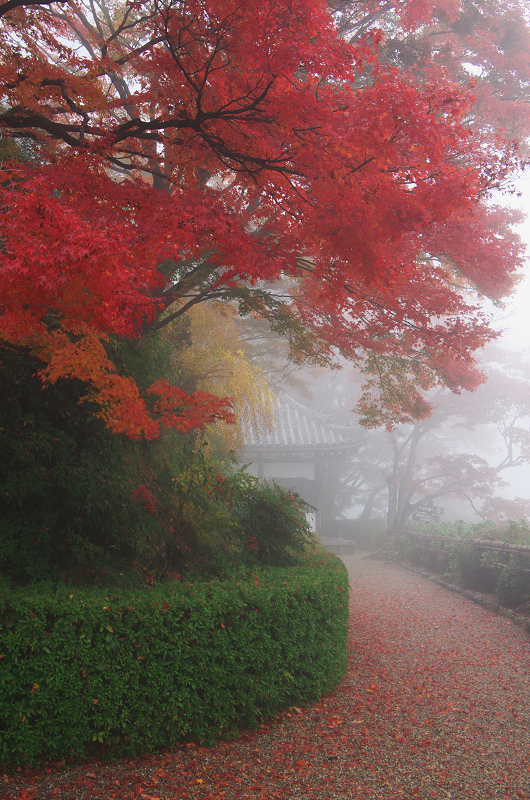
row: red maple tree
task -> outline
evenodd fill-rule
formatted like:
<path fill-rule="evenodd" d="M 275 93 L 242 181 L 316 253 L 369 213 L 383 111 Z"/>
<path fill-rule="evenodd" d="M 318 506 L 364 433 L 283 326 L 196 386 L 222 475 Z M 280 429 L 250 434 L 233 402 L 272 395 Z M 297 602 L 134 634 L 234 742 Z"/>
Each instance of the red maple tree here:
<path fill-rule="evenodd" d="M 338 34 L 348 13 L 367 14 L 368 5 L 345 4 L 337 15 L 320 0 L 272 1 L 246 7 L 231 0 L 126 2 L 110 9 L 105 2 L 10 3 L 2 4 L 1 129 L 4 136 L 31 144 L 31 160 L 5 163 L 1 174 L 0 334 L 6 341 L 27 347 L 44 361 L 43 380 L 69 376 L 81 378 L 110 428 L 137 437 L 158 435 L 161 421 L 185 430 L 218 418 L 231 419 L 229 400 L 185 394 L 167 384 L 150 387 L 161 399 L 150 406 L 132 379 L 119 374 L 104 350 L 107 336 L 141 336 L 164 325 L 197 303 L 218 297 L 239 303 L 241 312 L 259 314 L 292 337 L 294 357 L 303 357 L 309 331 L 311 357 L 325 359 L 337 349 L 378 378 L 392 416 L 425 415 L 413 387 L 445 383 L 455 390 L 475 387 L 481 379 L 472 356 L 493 334 L 472 292 L 498 299 L 511 289 L 522 254 L 506 213 L 487 206 L 488 191 L 500 185 L 519 162 L 515 137 L 485 124 L 470 125 L 476 106 L 473 83 L 430 57 L 419 70 L 390 63 L 384 27 L 360 26 L 349 43 Z M 399 25 L 413 29 L 436 19 L 437 5 L 405 3 Z M 445 13 L 453 25 L 459 13 L 454 3 Z M 401 375 L 399 392 L 395 383 L 384 375 Z"/>

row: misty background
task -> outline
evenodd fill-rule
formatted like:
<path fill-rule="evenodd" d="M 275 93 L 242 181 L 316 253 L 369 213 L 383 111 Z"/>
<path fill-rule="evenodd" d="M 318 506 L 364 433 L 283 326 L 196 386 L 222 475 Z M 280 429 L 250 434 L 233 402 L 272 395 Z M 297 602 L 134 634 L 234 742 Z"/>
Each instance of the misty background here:
<path fill-rule="evenodd" d="M 433 417 L 415 425 L 400 425 L 390 432 L 382 428 L 367 430 L 360 424 L 355 408 L 360 398 L 360 377 L 350 364 L 337 362 L 338 370 L 282 364 L 283 345 L 279 340 L 272 345 L 270 334 L 264 335 L 261 355 L 274 353 L 271 360 L 261 358 L 261 365 L 275 394 L 294 399 L 325 424 L 336 426 L 355 442 L 348 455 L 326 457 L 313 478 L 320 482 L 320 504 L 317 527 L 328 535 L 341 534 L 340 520 L 376 520 L 382 529 L 392 532 L 412 523 L 433 521 L 444 522 L 489 520 L 499 523 L 530 518 L 530 277 L 528 270 L 530 243 L 530 176 L 524 175 L 514 182 L 512 190 L 495 199 L 498 203 L 522 210 L 527 218 L 516 228 L 527 247 L 526 272 L 511 298 L 496 308 L 488 304 L 488 312 L 493 312 L 500 339 L 482 351 L 481 366 L 488 380 L 475 392 L 455 395 L 446 389 L 428 393 L 437 402 Z M 268 472 L 283 484 L 299 491 L 309 502 L 314 501 L 314 492 L 308 491 L 308 468 L 298 469 L 284 464 Z"/>

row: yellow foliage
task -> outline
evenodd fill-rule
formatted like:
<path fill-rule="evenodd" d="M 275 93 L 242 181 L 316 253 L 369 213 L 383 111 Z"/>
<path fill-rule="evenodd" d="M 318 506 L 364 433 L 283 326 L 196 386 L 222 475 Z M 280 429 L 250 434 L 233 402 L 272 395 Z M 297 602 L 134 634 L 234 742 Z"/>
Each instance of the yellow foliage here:
<path fill-rule="evenodd" d="M 224 447 L 237 451 L 243 444 L 243 427 L 267 427 L 272 424 L 274 397 L 260 368 L 251 362 L 247 348 L 239 333 L 235 317 L 236 312 L 230 305 L 215 303 L 199 303 L 187 312 L 188 334 L 190 342 L 188 346 L 175 348 L 173 357 L 175 370 L 190 374 L 196 382 L 196 388 L 220 396 L 228 395 L 233 399 L 236 413 L 236 425 L 216 426 L 215 435 L 221 437 Z M 172 340 L 172 333 L 170 325 L 166 335 Z"/>

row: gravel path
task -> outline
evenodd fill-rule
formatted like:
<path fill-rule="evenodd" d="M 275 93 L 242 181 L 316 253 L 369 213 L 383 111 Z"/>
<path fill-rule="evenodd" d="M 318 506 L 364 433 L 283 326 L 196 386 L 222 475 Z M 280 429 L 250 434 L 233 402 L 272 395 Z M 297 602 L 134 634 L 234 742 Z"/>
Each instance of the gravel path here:
<path fill-rule="evenodd" d="M 0 780 L 0 797 L 9 800 L 84 800 L 88 798 L 139 798 L 143 800 L 217 800 L 305 798 L 312 800 L 334 800 L 338 798 L 373 798 L 377 800 L 519 798 L 530 798 L 530 638 L 511 623 L 405 569 L 358 556 L 344 557 L 351 578 L 351 655 L 349 672 L 338 689 L 313 707 L 292 710 L 275 723 L 214 748 L 184 747 L 149 757 L 118 762 L 111 765 L 93 764 Z"/>
<path fill-rule="evenodd" d="M 389 798 L 505 798 L 530 797 L 530 638 L 509 622 L 401 567 L 360 558 L 344 559 L 350 572 L 353 655 L 352 666 L 341 692 L 344 697 L 360 696 L 359 717 L 372 724 L 364 726 L 361 740 L 354 744 L 363 762 L 369 762 L 368 773 L 362 776 L 366 797 Z"/>

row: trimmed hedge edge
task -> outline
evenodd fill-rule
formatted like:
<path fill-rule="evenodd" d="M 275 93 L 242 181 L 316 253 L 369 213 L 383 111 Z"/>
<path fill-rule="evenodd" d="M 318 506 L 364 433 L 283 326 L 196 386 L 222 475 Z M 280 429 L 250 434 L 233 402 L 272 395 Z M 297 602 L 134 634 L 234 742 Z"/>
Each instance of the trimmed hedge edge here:
<path fill-rule="evenodd" d="M 0 591 L 0 763 L 5 767 L 46 760 L 79 759 L 95 754 L 113 757 L 151 751 L 184 740 L 211 743 L 244 727 L 251 727 L 282 709 L 314 700 L 339 683 L 347 668 L 348 579 L 345 567 L 337 557 L 319 554 L 300 567 L 259 569 L 246 578 L 180 584 L 176 581 L 141 590 L 58 587 L 45 584 L 12 592 Z"/>

